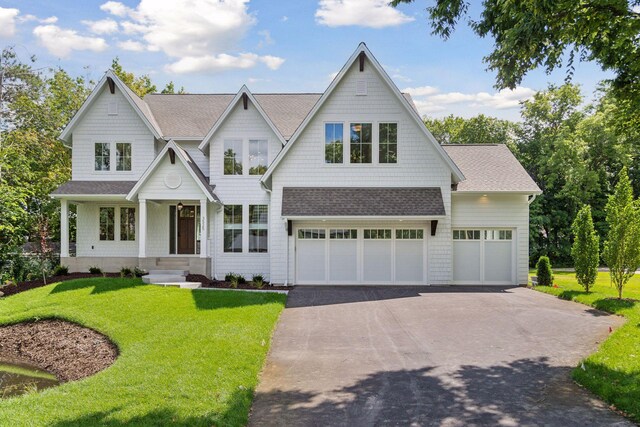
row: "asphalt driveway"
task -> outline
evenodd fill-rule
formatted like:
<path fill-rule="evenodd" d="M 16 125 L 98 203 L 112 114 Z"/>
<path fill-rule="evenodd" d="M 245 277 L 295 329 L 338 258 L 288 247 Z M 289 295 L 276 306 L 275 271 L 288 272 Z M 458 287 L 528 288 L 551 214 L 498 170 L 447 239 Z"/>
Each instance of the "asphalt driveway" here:
<path fill-rule="evenodd" d="M 523 288 L 464 288 L 297 287 L 292 291 L 276 331 L 270 353 L 257 390 L 249 425 L 323 426 L 416 425 L 460 426 L 468 425 L 633 425 L 570 380 L 570 369 L 607 337 L 609 328 L 619 326 L 624 320 L 582 306 Z"/>

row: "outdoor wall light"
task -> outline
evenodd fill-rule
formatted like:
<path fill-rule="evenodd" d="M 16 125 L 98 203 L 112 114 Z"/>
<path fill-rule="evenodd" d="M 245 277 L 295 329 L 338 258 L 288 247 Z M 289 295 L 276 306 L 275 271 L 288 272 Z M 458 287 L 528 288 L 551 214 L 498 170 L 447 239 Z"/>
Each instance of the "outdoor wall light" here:
<path fill-rule="evenodd" d="M 184 206 L 183 205 L 180 201 L 177 206 L 177 210 L 180 211 L 182 210 Z"/>

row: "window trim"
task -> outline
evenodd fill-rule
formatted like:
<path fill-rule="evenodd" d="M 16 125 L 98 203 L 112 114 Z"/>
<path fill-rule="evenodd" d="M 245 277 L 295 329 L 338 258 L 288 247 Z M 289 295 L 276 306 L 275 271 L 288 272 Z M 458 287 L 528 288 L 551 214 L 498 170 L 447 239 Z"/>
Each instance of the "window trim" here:
<path fill-rule="evenodd" d="M 222 214 L 223 224 L 222 249 L 223 253 L 245 253 L 244 237 L 245 239 L 244 228 L 245 217 L 244 212 L 244 204 L 228 204 L 223 206 L 223 216 Z M 240 247 L 235 249 L 233 242 L 230 248 L 232 250 L 227 250 L 226 243 L 226 233 L 228 229 L 233 231 L 232 235 L 234 242 L 236 239 L 236 232 L 240 231 Z M 240 223 L 233 222 L 227 223 L 226 218 L 227 215 L 225 211 L 227 207 L 234 208 L 231 217 L 235 219 L 236 213 L 235 209 L 239 207 L 240 209 Z M 238 249 L 240 250 L 233 250 Z"/>
<path fill-rule="evenodd" d="M 348 160 L 349 165 L 374 165 L 379 163 L 374 162 L 374 149 L 377 144 L 375 143 L 374 130 L 374 124 L 377 122 L 371 121 L 354 121 L 349 122 L 348 130 L 347 132 L 349 144 L 348 156 Z M 362 129 L 360 131 L 360 135 L 361 141 L 355 145 L 361 146 L 361 150 L 366 146 L 370 146 L 370 162 L 352 162 L 352 150 L 354 145 L 351 141 L 351 130 L 353 125 L 358 125 L 362 126 L 366 125 L 370 125 L 371 129 L 370 130 L 371 142 L 362 142 L 362 136 L 364 133 Z"/>
<path fill-rule="evenodd" d="M 93 152 L 94 160 L 94 168 L 93 173 L 103 173 L 112 172 L 111 166 L 112 162 L 111 161 L 112 153 L 111 146 L 111 142 L 94 142 L 94 148 Z M 106 158 L 108 161 L 108 169 L 101 168 L 103 169 L 96 169 L 98 157 L 102 160 L 103 163 Z M 102 145 L 102 153 L 99 157 L 96 153 L 96 149 L 98 145 Z M 109 152 L 105 157 L 104 153 L 104 149 L 105 145 L 109 151 Z M 104 166 L 104 163 L 101 164 Z"/>
<path fill-rule="evenodd" d="M 250 141 L 254 141 L 257 140 L 266 142 L 266 169 L 267 171 L 271 163 L 271 146 L 272 138 L 263 135 L 261 136 L 253 136 L 249 136 L 236 138 L 226 138 L 222 139 L 221 150 L 221 163 L 218 163 L 222 168 L 220 172 L 222 178 L 229 178 L 233 177 L 235 179 L 243 178 L 248 179 L 260 179 L 263 175 L 249 173 L 250 167 L 250 155 L 249 151 L 250 147 Z M 240 141 L 242 145 L 242 152 L 241 161 L 243 166 L 242 170 L 242 174 L 235 174 L 233 175 L 224 173 L 225 155 L 225 141 Z"/>
<path fill-rule="evenodd" d="M 376 145 L 376 155 L 377 165 L 398 165 L 399 149 L 399 130 L 400 126 L 398 121 L 378 121 L 376 129 L 377 131 L 374 145 Z M 380 133 L 380 126 L 384 124 L 385 125 L 396 124 L 396 140 L 395 144 L 396 148 L 396 161 L 392 163 L 393 162 L 381 162 L 380 159 L 381 142 Z"/>
<path fill-rule="evenodd" d="M 119 228 L 119 224 L 116 224 L 117 219 L 116 214 L 116 206 L 98 206 L 98 240 L 102 242 L 112 242 L 116 241 L 116 229 Z M 104 239 L 102 237 L 102 209 L 111 209 L 113 213 L 112 218 L 112 236 L 110 239 L 109 236 L 108 229 L 109 225 L 108 220 L 106 225 L 107 229 L 106 235 Z"/>
<path fill-rule="evenodd" d="M 346 151 L 345 148 L 348 147 L 345 137 L 345 122 L 336 120 L 337 121 L 327 121 L 323 122 L 323 139 L 322 150 L 323 154 L 322 158 L 325 165 L 345 165 L 345 155 Z M 326 162 L 326 151 L 327 147 L 326 136 L 326 131 L 327 125 L 342 125 L 342 134 L 341 138 L 342 144 L 342 157 L 339 162 Z"/>
<path fill-rule="evenodd" d="M 265 204 L 249 204 L 248 207 L 248 225 L 247 223 L 248 233 L 247 233 L 249 240 L 248 245 L 248 253 L 269 253 L 269 224 L 270 226 L 269 217 L 269 203 Z M 258 230 L 266 232 L 266 250 L 259 250 L 259 247 L 252 250 L 251 243 L 251 230 Z M 251 213 L 252 207 L 260 207 L 262 206 L 266 208 L 266 222 L 261 222 L 251 223 Z M 262 237 L 258 237 L 259 240 Z"/>
<path fill-rule="evenodd" d="M 135 206 L 119 206 L 119 219 L 120 241 L 137 241 L 137 210 Z M 126 234 L 126 238 L 123 239 L 123 226 L 128 228 L 129 223 L 128 219 L 131 218 L 126 216 L 123 213 L 124 210 L 133 210 L 133 233 L 132 231 L 133 238 L 130 238 L 129 229 Z M 123 221 L 123 218 L 127 218 L 127 221 Z"/>
<path fill-rule="evenodd" d="M 133 147 L 131 142 L 126 142 L 118 141 L 114 142 L 115 148 L 115 163 L 117 172 L 131 172 L 133 168 Z M 128 145 L 129 149 L 129 155 L 122 156 L 123 160 L 126 160 L 127 156 L 129 159 L 129 169 L 118 169 L 118 161 L 119 157 L 118 152 L 118 144 Z"/>

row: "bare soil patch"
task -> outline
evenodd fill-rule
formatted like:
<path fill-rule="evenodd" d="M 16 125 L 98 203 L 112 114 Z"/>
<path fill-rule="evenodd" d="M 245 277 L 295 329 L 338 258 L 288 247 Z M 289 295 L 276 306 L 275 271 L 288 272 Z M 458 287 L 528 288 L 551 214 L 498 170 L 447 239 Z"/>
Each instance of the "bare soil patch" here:
<path fill-rule="evenodd" d="M 258 288 L 254 286 L 250 283 L 238 284 L 236 288 L 232 287 L 230 282 L 221 281 L 215 280 L 210 279 L 203 275 L 191 274 L 186 277 L 187 282 L 200 282 L 204 288 L 238 289 L 257 290 L 269 291 L 270 290 L 290 290 L 294 287 L 288 286 L 274 286 L 270 284 L 265 284 L 262 288 Z"/>
<path fill-rule="evenodd" d="M 0 359 L 18 361 L 28 363 L 53 374 L 62 382 L 77 380 L 93 375 L 110 366 L 116 359 L 118 355 L 118 350 L 108 337 L 98 332 L 71 322 L 60 320 L 42 320 L 33 322 L 26 322 L 0 327 Z"/>

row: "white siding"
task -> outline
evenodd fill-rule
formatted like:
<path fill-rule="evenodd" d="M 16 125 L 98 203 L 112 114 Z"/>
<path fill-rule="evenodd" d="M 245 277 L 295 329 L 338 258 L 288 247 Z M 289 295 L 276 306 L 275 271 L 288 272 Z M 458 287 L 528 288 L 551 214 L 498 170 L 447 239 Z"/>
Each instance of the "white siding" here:
<path fill-rule="evenodd" d="M 76 251 L 78 257 L 138 257 L 138 229 L 136 229 L 136 241 L 120 241 L 120 207 L 136 207 L 136 227 L 139 223 L 137 204 L 133 203 L 113 202 L 106 201 L 98 203 L 86 203 L 78 204 L 77 209 L 77 236 Z M 99 238 L 99 207 L 115 207 L 115 219 L 114 236 L 115 240 L 111 241 L 101 241 Z"/>
<path fill-rule="evenodd" d="M 180 160 L 176 157 L 175 163 L 171 165 L 169 155 L 165 155 L 159 164 L 139 190 L 138 195 L 138 199 L 159 200 L 199 200 L 206 197 L 203 191 Z M 165 183 L 165 177 L 170 174 L 179 176 L 181 180 L 181 185 L 174 189 L 168 187 Z"/>
<path fill-rule="evenodd" d="M 201 171 L 203 172 L 204 176 L 209 177 L 209 159 L 198 147 L 200 141 L 180 141 L 176 140 L 175 142 L 186 151 L 187 151 Z"/>
<path fill-rule="evenodd" d="M 289 271 L 287 275 L 287 231 L 282 225 L 281 208 L 282 188 L 286 186 L 359 186 L 404 187 L 441 187 L 447 218 L 439 221 L 436 236 L 429 236 L 428 258 L 429 262 L 429 284 L 449 283 L 451 279 L 451 232 L 449 217 L 451 209 L 451 172 L 446 164 L 395 96 L 370 64 L 365 64 L 364 72 L 360 72 L 356 62 L 288 153 L 272 176 L 271 243 L 271 267 L 272 281 L 276 283 L 292 282 L 294 268 L 292 251 L 289 251 Z M 354 165 L 348 164 L 328 165 L 324 163 L 324 123 L 328 121 L 343 122 L 346 128 L 352 122 L 372 122 L 374 132 L 374 160 L 376 157 L 377 122 L 398 122 L 398 164 L 380 164 Z M 367 96 L 355 96 L 357 80 L 367 80 Z"/>
<path fill-rule="evenodd" d="M 154 159 L 155 155 L 154 139 L 153 135 L 117 87 L 114 94 L 110 93 L 106 85 L 91 107 L 85 113 L 79 122 L 73 133 L 72 164 L 72 180 L 137 180 L 144 172 Z M 128 142 L 132 144 L 132 171 L 115 171 L 115 142 Z M 94 145 L 97 142 L 111 143 L 111 171 L 95 171 L 94 154 Z M 109 103 L 117 103 L 118 115 L 108 115 Z"/>
<path fill-rule="evenodd" d="M 269 253 L 248 253 L 248 206 L 261 204 L 269 205 L 270 196 L 261 186 L 259 182 L 260 176 L 255 175 L 231 176 L 224 176 L 224 139 L 243 139 L 244 170 L 248 172 L 248 147 L 246 143 L 249 139 L 268 139 L 268 163 L 273 160 L 281 148 L 281 144 L 277 137 L 252 103 L 248 101 L 248 109 L 244 110 L 242 102 L 239 102 L 227 117 L 225 122 L 214 135 L 209 146 L 210 153 L 209 158 L 210 182 L 216 185 L 215 190 L 216 194 L 225 205 L 232 205 L 239 204 L 243 205 L 243 220 L 245 224 L 243 232 L 243 253 L 224 253 L 223 248 L 223 223 L 224 217 L 222 209 L 212 215 L 214 223 L 211 228 L 216 230 L 212 244 L 211 250 L 214 260 L 214 276 L 222 280 L 225 274 L 231 272 L 242 274 L 249 280 L 254 273 L 264 274 L 268 279 L 270 276 L 270 261 L 269 257 L 274 240 L 269 232 Z"/>
<path fill-rule="evenodd" d="M 528 197 L 524 195 L 503 195 L 489 194 L 489 195 L 454 193 L 452 204 L 452 223 L 454 228 L 462 228 L 466 227 L 481 228 L 502 227 L 516 229 L 516 238 L 517 250 L 516 263 L 518 284 L 526 284 L 528 280 L 529 246 L 529 210 Z"/>

